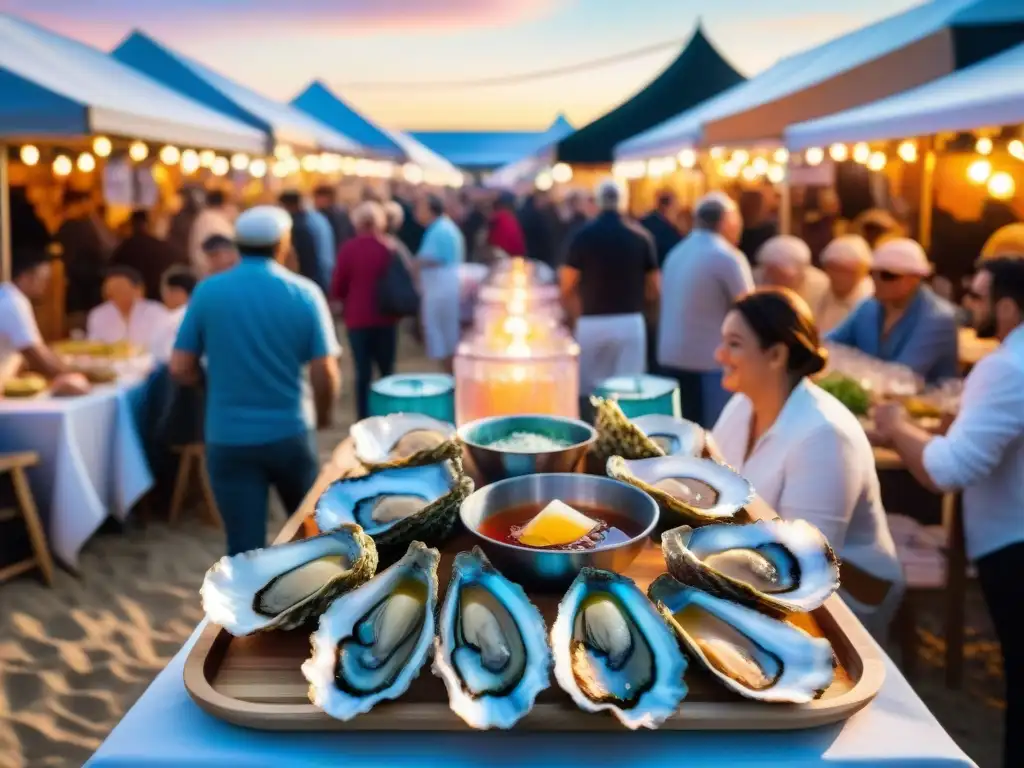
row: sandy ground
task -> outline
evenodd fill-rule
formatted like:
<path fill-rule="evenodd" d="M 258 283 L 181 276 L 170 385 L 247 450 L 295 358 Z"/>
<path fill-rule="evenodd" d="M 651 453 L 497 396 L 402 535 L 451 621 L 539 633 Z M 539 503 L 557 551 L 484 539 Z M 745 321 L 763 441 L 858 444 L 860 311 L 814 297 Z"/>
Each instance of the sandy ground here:
<path fill-rule="evenodd" d="M 197 592 L 205 571 L 223 552 L 223 536 L 193 515 L 172 528 L 159 519 L 131 521 L 125 529 L 100 532 L 82 552 L 80 576 L 60 571 L 51 590 L 30 575 L 0 586 L 0 768 L 75 768 L 82 765 L 182 644 L 202 616 Z M 921 615 L 922 660 L 915 688 L 957 742 L 983 768 L 998 766 L 1002 710 L 1000 664 L 980 594 L 972 588 L 968 610 L 969 637 L 967 678 L 963 691 L 946 691 L 943 681 L 940 595 L 927 603 Z M 321 453 L 325 458 L 344 436 L 352 416 L 351 398 L 347 394 L 341 402 L 337 428 L 321 435 Z M 406 371 L 430 370 L 413 344 L 403 340 L 399 369 Z M 285 520 L 277 506 L 271 512 L 271 536 Z"/>

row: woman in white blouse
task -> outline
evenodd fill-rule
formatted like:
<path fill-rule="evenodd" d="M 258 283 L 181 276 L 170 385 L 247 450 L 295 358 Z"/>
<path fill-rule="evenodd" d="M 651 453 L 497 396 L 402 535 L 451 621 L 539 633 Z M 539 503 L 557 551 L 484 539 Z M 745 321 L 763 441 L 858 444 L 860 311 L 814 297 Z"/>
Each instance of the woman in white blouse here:
<path fill-rule="evenodd" d="M 861 575 L 857 581 L 883 585 L 880 596 L 869 603 L 852 597 L 849 589 L 842 590 L 844 599 L 875 636 L 882 637 L 902 595 L 903 576 L 882 504 L 872 449 L 860 423 L 840 402 L 814 384 L 809 378 L 823 369 L 827 358 L 807 304 L 791 290 L 773 288 L 758 290 L 737 301 L 723 323 L 722 341 L 715 355 L 723 370 L 722 386 L 734 394 L 713 429 L 713 440 L 723 460 L 750 480 L 759 496 L 784 519 L 804 519 L 820 529 L 846 566 L 843 574 Z"/>

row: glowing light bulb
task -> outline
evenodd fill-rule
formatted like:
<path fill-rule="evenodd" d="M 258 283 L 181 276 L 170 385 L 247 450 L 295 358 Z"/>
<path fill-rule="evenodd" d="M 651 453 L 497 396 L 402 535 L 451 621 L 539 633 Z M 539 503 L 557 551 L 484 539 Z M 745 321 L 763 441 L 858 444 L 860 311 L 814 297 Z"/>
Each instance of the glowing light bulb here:
<path fill-rule="evenodd" d="M 274 151 L 274 155 L 276 159 L 281 160 L 285 159 L 293 155 L 293 150 L 291 146 L 283 143 L 275 146 Z"/>
<path fill-rule="evenodd" d="M 70 175 L 73 169 L 73 164 L 70 158 L 66 155 L 58 155 L 54 160 L 52 166 L 52 170 L 55 175 L 62 177 Z"/>
<path fill-rule="evenodd" d="M 180 161 L 182 172 L 186 174 L 194 174 L 200 167 L 200 158 L 197 151 L 190 149 L 186 149 L 181 154 Z"/>
<path fill-rule="evenodd" d="M 813 147 L 806 150 L 805 155 L 805 160 L 808 165 L 813 166 L 820 165 L 824 158 L 824 152 L 821 148 Z"/>
<path fill-rule="evenodd" d="M 724 156 L 724 148 L 717 146 L 711 148 L 709 152 L 711 157 L 714 159 L 719 159 Z"/>
<path fill-rule="evenodd" d="M 733 152 L 731 160 L 738 165 L 741 166 L 745 165 L 749 159 L 749 153 L 745 150 L 740 149 Z"/>
<path fill-rule="evenodd" d="M 697 153 L 692 149 L 683 149 L 678 154 L 678 163 L 684 168 L 689 169 L 695 167 L 697 160 Z"/>
<path fill-rule="evenodd" d="M 762 175 L 768 171 L 769 164 L 766 158 L 758 156 L 754 159 L 751 164 L 757 174 Z"/>
<path fill-rule="evenodd" d="M 838 162 L 843 162 L 849 157 L 849 150 L 845 144 L 838 143 L 830 146 L 829 150 L 829 154 L 833 161 Z"/>
<path fill-rule="evenodd" d="M 978 185 L 985 184 L 992 174 L 992 166 L 990 161 L 983 159 L 972 162 L 968 168 L 967 173 L 968 180 L 973 184 Z"/>
<path fill-rule="evenodd" d="M 736 165 L 730 161 L 722 166 L 721 171 L 722 175 L 728 178 L 738 178 L 741 169 Z"/>
<path fill-rule="evenodd" d="M 1013 198 L 1015 191 L 1015 182 L 1013 178 L 1009 173 L 1003 172 L 997 172 L 992 175 L 988 181 L 987 188 L 989 194 L 994 198 L 998 200 L 1007 200 Z"/>
<path fill-rule="evenodd" d="M 551 189 L 555 183 L 551 173 L 546 171 L 543 171 L 536 176 L 535 183 L 535 187 L 540 191 L 546 191 Z"/>
<path fill-rule="evenodd" d="M 271 171 L 273 176 L 277 178 L 283 178 L 287 176 L 289 172 L 289 168 L 287 163 L 281 160 L 274 162 Z"/>
<path fill-rule="evenodd" d="M 407 163 L 402 168 L 402 176 L 407 183 L 414 184 L 419 184 L 423 182 L 424 176 L 423 168 L 413 163 Z"/>
<path fill-rule="evenodd" d="M 19 155 L 21 162 L 27 166 L 36 166 L 40 159 L 40 151 L 35 145 L 25 145 L 21 147 Z"/>
<path fill-rule="evenodd" d="M 321 170 L 321 159 L 319 155 L 310 154 L 303 157 L 301 163 L 302 170 L 303 170 L 309 173 L 314 173 Z"/>
<path fill-rule="evenodd" d="M 175 165 L 181 160 L 181 152 L 175 147 L 171 145 L 166 145 L 160 151 L 159 156 L 161 161 L 166 165 Z"/>
<path fill-rule="evenodd" d="M 742 178 L 748 181 L 753 181 L 757 179 L 758 175 L 757 171 L 753 166 L 749 165 L 742 168 L 741 172 Z"/>
<path fill-rule="evenodd" d="M 773 159 L 777 164 L 781 165 L 787 163 L 789 158 L 789 151 L 785 148 L 778 148 L 773 154 Z"/>
<path fill-rule="evenodd" d="M 213 150 L 202 150 L 199 154 L 199 159 L 201 167 L 208 168 L 212 168 L 217 156 Z"/>
<path fill-rule="evenodd" d="M 112 151 L 112 143 L 110 139 L 104 136 L 98 136 L 94 138 L 92 147 L 94 153 L 97 157 L 104 158 L 108 157 Z"/>
<path fill-rule="evenodd" d="M 148 147 L 144 142 L 136 141 L 131 144 L 129 148 L 129 156 L 131 160 L 138 163 L 143 161 L 148 157 L 149 153 Z"/>
<path fill-rule="evenodd" d="M 268 168 L 265 160 L 258 158 L 251 160 L 248 166 L 248 170 L 251 176 L 258 179 L 266 176 Z"/>
<path fill-rule="evenodd" d="M 987 137 L 982 137 L 977 140 L 975 147 L 977 153 L 986 156 L 991 154 L 993 150 L 993 142 L 991 138 Z"/>
<path fill-rule="evenodd" d="M 96 167 L 96 159 L 90 152 L 83 152 L 78 156 L 76 164 L 78 169 L 82 172 L 87 173 L 94 171 Z"/>
<path fill-rule="evenodd" d="M 785 168 L 780 165 L 771 165 L 767 171 L 766 176 L 769 181 L 774 184 L 778 184 L 785 180 Z"/>
<path fill-rule="evenodd" d="M 918 152 L 916 143 L 912 141 L 908 140 L 901 143 L 898 148 L 897 153 L 902 160 L 907 163 L 915 163 L 918 157 Z"/>
<path fill-rule="evenodd" d="M 853 149 L 853 157 L 854 161 L 860 164 L 866 164 L 870 158 L 871 154 L 870 146 L 867 143 L 861 142 L 855 145 Z"/>
<path fill-rule="evenodd" d="M 568 163 L 560 162 L 555 164 L 551 170 L 551 175 L 554 182 L 562 184 L 567 183 L 573 179 L 573 169 Z"/>
<path fill-rule="evenodd" d="M 1024 160 L 1024 142 L 1018 139 L 1008 142 L 1007 149 L 1008 153 L 1019 160 Z"/>
<path fill-rule="evenodd" d="M 233 169 L 239 171 L 245 170 L 249 167 L 250 159 L 245 153 L 235 153 L 231 158 L 230 162 Z"/>
<path fill-rule="evenodd" d="M 214 175 L 219 176 L 224 176 L 228 174 L 231 168 L 229 160 L 226 157 L 216 156 L 211 165 L 211 170 Z"/>
<path fill-rule="evenodd" d="M 869 157 L 867 164 L 868 169 L 874 171 L 880 171 L 885 168 L 887 162 L 887 158 L 884 152 L 878 151 L 872 153 Z"/>

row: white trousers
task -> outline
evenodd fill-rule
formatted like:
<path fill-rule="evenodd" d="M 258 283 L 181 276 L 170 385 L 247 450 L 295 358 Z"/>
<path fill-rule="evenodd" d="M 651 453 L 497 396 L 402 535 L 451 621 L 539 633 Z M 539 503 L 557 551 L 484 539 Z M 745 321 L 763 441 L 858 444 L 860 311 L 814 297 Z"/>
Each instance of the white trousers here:
<path fill-rule="evenodd" d="M 576 328 L 576 338 L 580 348 L 580 397 L 590 396 L 598 382 L 614 376 L 644 374 L 646 366 L 646 326 L 642 313 L 627 314 L 584 316 L 579 318 Z"/>
<path fill-rule="evenodd" d="M 422 294 L 420 311 L 423 330 L 425 351 L 429 359 L 443 360 L 454 356 L 460 339 L 460 312 L 458 283 L 447 289 L 443 288 L 426 291 Z"/>

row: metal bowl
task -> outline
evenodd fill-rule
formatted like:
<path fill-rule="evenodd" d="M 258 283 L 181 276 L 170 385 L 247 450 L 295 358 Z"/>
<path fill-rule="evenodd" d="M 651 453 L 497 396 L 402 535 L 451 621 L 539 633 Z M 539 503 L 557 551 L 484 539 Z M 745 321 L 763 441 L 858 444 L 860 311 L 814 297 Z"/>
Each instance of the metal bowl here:
<path fill-rule="evenodd" d="M 634 487 L 606 477 L 572 473 L 530 475 L 506 479 L 478 489 L 461 503 L 460 516 L 464 525 L 475 537 L 494 565 L 510 579 L 538 591 L 563 591 L 583 567 L 592 567 L 621 573 L 626 570 L 645 547 L 659 520 L 659 506 L 650 496 Z M 496 514 L 514 507 L 529 504 L 544 505 L 557 498 L 568 504 L 592 505 L 609 509 L 636 522 L 642 529 L 641 533 L 625 542 L 584 551 L 566 551 L 544 550 L 501 542 L 484 536 L 479 530 L 484 521 Z"/>
<path fill-rule="evenodd" d="M 463 425 L 458 431 L 458 435 L 465 445 L 483 484 L 491 483 L 508 478 L 545 473 L 566 473 L 574 471 L 582 457 L 597 438 L 597 431 L 584 421 L 551 415 L 514 415 L 483 418 Z M 572 444 L 555 450 L 528 453 L 504 451 L 487 446 L 516 432 L 529 432 Z"/>

